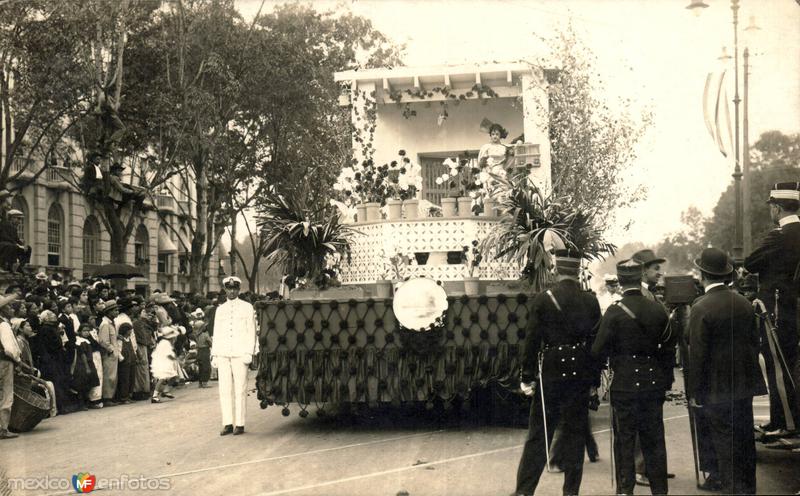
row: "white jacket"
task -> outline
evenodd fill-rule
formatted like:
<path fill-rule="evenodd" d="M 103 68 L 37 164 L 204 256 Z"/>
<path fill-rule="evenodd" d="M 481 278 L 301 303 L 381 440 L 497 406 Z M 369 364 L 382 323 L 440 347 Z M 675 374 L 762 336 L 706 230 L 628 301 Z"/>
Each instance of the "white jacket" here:
<path fill-rule="evenodd" d="M 211 356 L 234 357 L 252 356 L 258 351 L 257 346 L 255 312 L 252 304 L 240 299 L 234 300 L 228 300 L 217 308 L 214 317 L 214 332 L 211 352 Z"/>

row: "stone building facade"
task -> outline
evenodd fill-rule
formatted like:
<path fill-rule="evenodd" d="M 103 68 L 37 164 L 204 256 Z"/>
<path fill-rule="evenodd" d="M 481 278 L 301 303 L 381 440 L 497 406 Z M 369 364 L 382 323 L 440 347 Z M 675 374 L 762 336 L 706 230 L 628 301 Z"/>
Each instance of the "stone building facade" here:
<path fill-rule="evenodd" d="M 11 201 L 12 207 L 23 212 L 23 221 L 19 228 L 19 236 L 32 247 L 31 265 L 51 273 L 59 272 L 77 279 L 92 275 L 95 268 L 111 261 L 110 237 L 101 220 L 80 192 L 64 178 L 71 172 L 66 168 L 49 166 L 30 184 L 15 193 Z M 149 294 L 157 288 L 170 293 L 174 291 L 189 292 L 188 255 L 190 248 L 190 231 L 187 224 L 192 194 L 183 182 L 176 179 L 165 189 L 145 200 L 146 210 L 137 222 L 127 248 L 126 262 L 137 266 L 145 276 L 128 280 L 128 287 L 142 294 Z M 214 253 L 209 265 L 204 292 L 219 291 L 220 266 L 218 254 Z M 20 178 L 31 178 L 36 170 L 35 166 L 28 166 Z"/>

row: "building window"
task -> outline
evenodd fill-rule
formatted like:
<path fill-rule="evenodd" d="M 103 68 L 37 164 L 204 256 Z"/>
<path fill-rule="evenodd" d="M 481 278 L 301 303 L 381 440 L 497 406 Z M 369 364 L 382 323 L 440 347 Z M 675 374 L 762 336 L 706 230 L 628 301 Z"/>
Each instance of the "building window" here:
<path fill-rule="evenodd" d="M 54 203 L 50 208 L 48 213 L 47 230 L 47 265 L 52 266 L 61 266 L 62 245 L 63 235 L 62 236 L 63 222 L 63 213 L 59 205 Z"/>
<path fill-rule="evenodd" d="M 26 237 L 25 233 L 27 220 L 28 220 L 28 212 L 27 205 L 24 199 L 20 196 L 16 196 L 12 202 L 12 208 L 20 211 L 22 214 L 21 218 L 19 218 L 18 223 L 15 225 L 17 232 L 18 237 L 20 241 L 25 242 Z"/>
<path fill-rule="evenodd" d="M 137 229 L 134 240 L 134 251 L 135 265 L 142 267 L 149 268 L 150 261 L 149 258 L 149 235 L 146 227 L 144 224 L 140 224 Z"/>
<path fill-rule="evenodd" d="M 158 273 L 169 273 L 169 268 L 170 254 L 166 253 L 159 253 L 158 258 L 157 269 Z"/>
<path fill-rule="evenodd" d="M 99 264 L 100 231 L 98 223 L 94 216 L 88 216 L 84 222 L 83 235 L 83 260 L 84 264 Z"/>

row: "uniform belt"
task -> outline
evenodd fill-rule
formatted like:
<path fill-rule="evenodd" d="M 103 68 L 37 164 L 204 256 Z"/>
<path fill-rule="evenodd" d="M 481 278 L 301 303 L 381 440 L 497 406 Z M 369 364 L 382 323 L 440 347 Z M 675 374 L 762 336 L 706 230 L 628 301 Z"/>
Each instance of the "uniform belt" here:
<path fill-rule="evenodd" d="M 585 342 L 578 342 L 580 343 L 575 343 L 555 345 L 547 345 L 542 348 L 542 351 L 553 350 L 558 350 L 560 351 L 570 349 L 578 349 L 587 347 Z"/>

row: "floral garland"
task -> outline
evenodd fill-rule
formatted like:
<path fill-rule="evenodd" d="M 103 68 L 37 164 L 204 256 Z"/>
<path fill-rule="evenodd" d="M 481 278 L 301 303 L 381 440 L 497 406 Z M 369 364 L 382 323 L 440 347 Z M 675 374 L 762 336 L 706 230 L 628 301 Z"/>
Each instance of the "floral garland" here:
<path fill-rule="evenodd" d="M 456 106 L 462 101 L 477 95 L 477 98 L 489 97 L 494 98 L 499 96 L 492 88 L 487 85 L 476 83 L 471 88 L 465 92 L 460 94 L 454 93 L 449 86 L 437 87 L 427 90 L 420 88 L 401 90 L 390 90 L 389 95 L 390 100 L 394 101 L 397 105 L 403 107 L 403 116 L 407 119 L 417 115 L 417 112 L 411 108 L 410 103 L 402 103 L 403 94 L 422 100 L 428 98 L 432 98 L 438 93 L 448 100 L 452 100 Z M 446 106 L 446 102 L 441 102 L 441 105 Z"/>
<path fill-rule="evenodd" d="M 398 159 L 377 167 L 371 158 L 362 161 L 360 165 L 355 164 L 351 167 L 346 167 L 342 169 L 332 189 L 341 193 L 343 203 L 350 207 L 363 202 L 377 202 L 384 205 L 389 197 L 404 200 L 416 197 L 416 193 L 422 186 L 421 167 L 406 156 L 405 150 L 399 150 Z"/>

